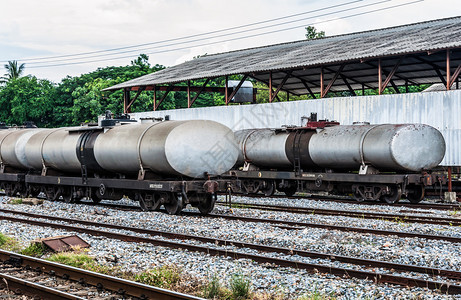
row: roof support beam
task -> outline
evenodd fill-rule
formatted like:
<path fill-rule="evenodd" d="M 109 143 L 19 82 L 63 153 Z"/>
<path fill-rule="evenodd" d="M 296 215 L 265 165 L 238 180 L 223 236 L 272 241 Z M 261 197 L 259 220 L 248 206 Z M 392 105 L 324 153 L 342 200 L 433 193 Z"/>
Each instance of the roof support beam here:
<path fill-rule="evenodd" d="M 281 83 L 277 88 L 275 92 L 272 94 L 270 99 L 269 102 L 272 102 L 276 96 L 277 96 L 279 92 L 290 76 L 292 72 L 293 71 L 288 71 L 283 79 Z"/>
<path fill-rule="evenodd" d="M 244 75 L 244 76 L 239 83 L 233 90 L 228 99 L 229 99 L 229 101 L 233 98 L 240 88 L 245 81 L 248 77 L 248 75 Z"/>
<path fill-rule="evenodd" d="M 306 89 L 309 93 L 313 99 L 317 99 L 316 95 L 315 95 L 307 84 L 308 83 L 304 80 L 300 79 L 303 85 L 304 85 Z"/>
<path fill-rule="evenodd" d="M 166 90 L 164 94 L 156 106 L 155 110 L 157 110 L 157 109 L 160 105 L 166 98 L 169 93 L 169 92 L 173 90 L 173 86 L 169 86 L 167 90 Z"/>
<path fill-rule="evenodd" d="M 415 85 L 419 85 L 419 84 L 409 79 L 402 76 L 400 76 L 396 74 L 394 74 L 394 77 L 404 81 L 408 81 L 410 84 Z M 365 62 L 365 64 L 369 65 L 375 68 L 379 67 L 378 66 L 370 62 Z M 384 69 L 382 70 L 384 75 L 387 75 L 385 70 Z"/>
<path fill-rule="evenodd" d="M 373 89 L 373 87 L 357 80 L 353 78 L 343 74 L 344 73 L 340 73 L 342 74 L 340 75 L 348 80 L 360 85 L 365 86 L 371 89 Z M 324 69 L 330 72 L 334 72 L 333 70 L 326 67 L 324 67 Z"/>
<path fill-rule="evenodd" d="M 390 82 L 393 88 L 397 94 L 400 94 L 400 91 L 397 86 L 392 79 L 391 81 L 390 79 Z"/>
<path fill-rule="evenodd" d="M 341 77 L 344 82 L 348 88 L 350 93 L 354 96 L 356 96 L 356 94 L 354 90 L 353 90 L 351 86 L 347 80 L 347 78 L 342 74 L 341 73 Z"/>
<path fill-rule="evenodd" d="M 382 84 L 379 91 L 379 94 L 382 94 L 396 72 L 402 61 L 403 57 L 400 57 L 400 58 L 389 74 L 387 75 L 385 80 Z M 380 63 L 380 65 L 379 64 L 381 70 L 381 65 Z M 381 80 L 380 78 L 380 82 L 381 84 Z M 380 70 L 380 75 L 381 73 L 381 71 Z M 381 61 L 380 59 L 379 61 Z"/>
<path fill-rule="evenodd" d="M 190 108 L 199 96 L 203 91 L 208 83 L 210 79 L 208 77 L 205 82 L 202 86 L 200 90 L 195 94 L 194 98 L 190 101 L 190 105 L 188 107 Z"/>
<path fill-rule="evenodd" d="M 451 77 L 450 87 L 454 84 L 455 80 L 458 84 L 458 78 L 460 74 L 461 70 L 461 64 L 460 64 L 455 71 Z M 458 85 L 456 88 L 458 89 Z"/>
<path fill-rule="evenodd" d="M 131 108 L 132 104 L 136 101 L 139 96 L 144 89 L 145 88 L 140 88 L 133 99 L 130 102 L 127 107 L 127 109 L 130 113 L 131 112 Z"/>
<path fill-rule="evenodd" d="M 321 74 L 321 81 L 322 85 L 321 92 L 321 98 L 325 97 L 338 77 L 343 69 L 345 65 L 346 64 L 342 64 L 329 83 L 325 89 L 323 89 L 323 69 L 322 67 Z"/>

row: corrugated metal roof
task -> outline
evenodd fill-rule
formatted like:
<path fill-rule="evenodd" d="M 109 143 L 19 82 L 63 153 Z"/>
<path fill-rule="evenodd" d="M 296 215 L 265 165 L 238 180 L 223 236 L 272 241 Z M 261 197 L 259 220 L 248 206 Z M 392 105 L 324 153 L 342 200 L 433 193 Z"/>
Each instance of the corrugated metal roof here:
<path fill-rule="evenodd" d="M 245 74 L 308 67 L 352 61 L 367 60 L 380 57 L 385 57 L 439 50 L 449 48 L 461 48 L 461 17 L 455 17 L 388 28 L 335 36 L 312 40 L 306 40 L 241 50 L 218 54 L 203 56 L 193 60 L 107 88 L 109 90 L 138 86 L 145 86 L 174 83 L 203 78 L 209 78 L 235 74 Z"/>

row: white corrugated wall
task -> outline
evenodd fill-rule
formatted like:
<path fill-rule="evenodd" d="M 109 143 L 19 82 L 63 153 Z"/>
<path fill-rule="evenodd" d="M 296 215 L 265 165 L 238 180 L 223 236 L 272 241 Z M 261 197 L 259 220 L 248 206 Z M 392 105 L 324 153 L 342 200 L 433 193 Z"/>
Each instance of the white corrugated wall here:
<path fill-rule="evenodd" d="M 335 120 L 347 125 L 357 121 L 366 121 L 373 124 L 386 123 L 422 123 L 430 125 L 440 130 L 446 141 L 447 148 L 445 157 L 441 164 L 447 166 L 461 166 L 460 144 L 461 130 L 461 89 L 456 91 L 400 94 L 392 95 L 331 98 L 323 99 L 249 105 L 238 105 L 183 109 L 151 112 L 135 113 L 131 114 L 132 118 L 138 119 L 148 117 L 163 117 L 168 114 L 172 120 L 204 119 L 217 121 L 226 125 L 235 130 L 251 128 L 279 127 L 283 125 L 301 125 L 301 116 L 309 116 L 311 112 L 316 112 L 319 119 Z"/>

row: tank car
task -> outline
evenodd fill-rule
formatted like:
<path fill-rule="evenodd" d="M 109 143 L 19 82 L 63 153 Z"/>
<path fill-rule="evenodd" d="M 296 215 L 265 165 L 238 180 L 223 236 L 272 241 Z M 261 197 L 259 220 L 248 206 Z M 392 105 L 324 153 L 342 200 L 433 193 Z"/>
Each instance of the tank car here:
<path fill-rule="evenodd" d="M 102 121 L 102 126 L 90 126 L 52 129 L 10 129 L 0 130 L 0 163 L 1 167 L 0 180 L 2 187 L 8 195 L 36 195 L 43 191 L 49 200 L 63 199 L 67 202 L 73 202 L 87 196 L 96 201 L 103 199 L 118 200 L 125 195 L 137 200 L 145 210 L 157 210 L 162 204 L 170 214 L 178 214 L 186 204 L 197 206 L 202 213 L 207 213 L 213 208 L 217 192 L 226 188 L 226 182 L 215 178 L 230 169 L 235 164 L 238 154 L 237 146 L 232 130 L 218 122 L 201 120 L 152 122 L 145 124 L 134 122 L 126 117 L 118 120 L 111 119 Z"/>
<path fill-rule="evenodd" d="M 262 192 L 269 195 L 277 189 L 290 195 L 297 191 L 324 191 L 351 194 L 359 201 L 380 199 L 389 203 L 396 203 L 403 194 L 412 202 L 419 202 L 424 196 L 424 187 L 439 182 L 442 178 L 429 174 L 429 170 L 437 166 L 443 159 L 445 152 L 445 142 L 441 133 L 433 127 L 422 124 L 382 124 L 372 125 L 368 124 L 340 125 L 335 122 L 315 121 L 309 123 L 304 127 L 273 129 L 258 129 L 242 130 L 234 132 L 240 149 L 236 167 L 242 170 L 233 172 L 241 179 L 248 178 L 241 182 L 247 192 Z"/>

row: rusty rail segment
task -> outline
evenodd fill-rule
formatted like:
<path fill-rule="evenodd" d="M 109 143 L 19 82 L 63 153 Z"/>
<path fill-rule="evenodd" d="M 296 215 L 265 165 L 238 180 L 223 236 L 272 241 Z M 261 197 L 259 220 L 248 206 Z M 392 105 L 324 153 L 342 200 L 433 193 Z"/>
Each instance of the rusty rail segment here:
<path fill-rule="evenodd" d="M 461 219 L 440 217 L 427 217 L 397 214 L 392 214 L 368 212 L 351 211 L 315 208 L 297 207 L 292 207 L 280 205 L 271 205 L 250 203 L 238 202 L 232 202 L 232 205 L 244 208 L 256 209 L 272 211 L 279 211 L 317 215 L 326 215 L 341 216 L 374 219 L 393 221 L 401 221 L 411 223 L 418 223 L 442 225 L 457 226 L 461 225 Z"/>
<path fill-rule="evenodd" d="M 235 259 L 245 258 L 264 263 L 270 263 L 281 266 L 305 269 L 312 272 L 323 272 L 341 276 L 349 276 L 381 283 L 388 283 L 409 286 L 425 287 L 439 290 L 445 293 L 456 294 L 461 294 L 461 286 L 438 281 L 434 281 L 379 273 L 345 268 L 341 268 L 284 259 L 269 257 L 261 255 L 243 253 L 234 251 L 224 250 L 178 242 L 161 240 L 124 234 L 60 224 L 4 216 L 0 216 L 1 219 L 57 228 L 74 231 L 132 242 L 147 243 L 159 246 L 164 246 L 177 249 L 184 249 L 215 255 L 231 257 Z M 358 264 L 371 264 L 372 260 L 357 259 L 318 253 L 250 244 L 235 242 L 239 246 L 253 248 L 263 251 L 270 252 L 278 251 L 287 254 L 296 254 L 304 256 L 327 258 L 333 260 L 353 260 Z M 445 276 L 454 279 L 459 279 L 461 276 L 461 272 L 435 269 L 426 267 L 410 266 L 400 265 L 399 270 L 407 270 L 411 267 L 413 271 L 419 270 L 428 274 Z M 376 266 L 386 264 L 390 267 L 398 265 L 384 262 L 376 262 Z M 188 236 L 179 234 L 169 233 L 178 238 Z M 194 236 L 195 239 L 203 240 L 208 238 Z M 132 230 L 132 227 L 127 227 L 126 230 Z M 98 222 L 96 226 L 102 226 Z M 105 224 L 105 225 L 116 226 L 116 225 Z M 227 244 L 233 241 L 226 241 Z"/>
<path fill-rule="evenodd" d="M 89 271 L 29 256 L 22 255 L 7 251 L 0 250 L 0 260 L 17 267 L 27 267 L 39 270 L 48 274 L 59 276 L 68 279 L 79 281 L 83 279 L 85 283 L 105 289 L 115 291 L 123 295 L 127 295 L 144 299 L 159 299 L 163 300 L 184 299 L 196 300 L 201 298 L 159 288 L 131 281 L 115 277 Z M 72 298 L 64 298 L 67 299 L 74 299 Z"/>
<path fill-rule="evenodd" d="M 56 300 L 68 299 L 73 300 L 84 300 L 84 298 L 42 285 L 9 275 L 0 273 L 0 285 L 9 290 L 13 291 L 17 294 L 26 295 L 31 297 L 39 299 Z"/>

